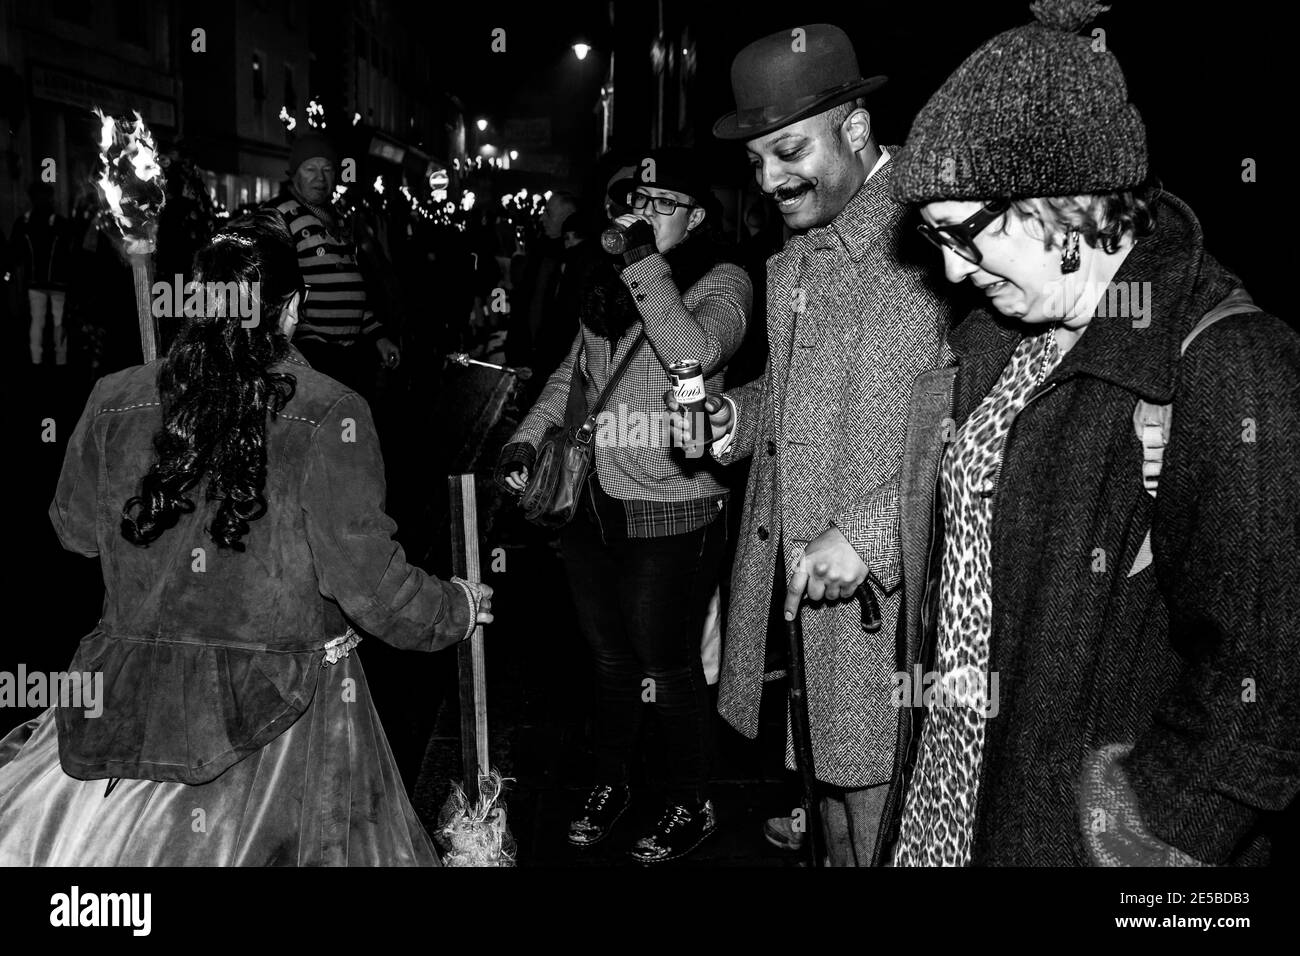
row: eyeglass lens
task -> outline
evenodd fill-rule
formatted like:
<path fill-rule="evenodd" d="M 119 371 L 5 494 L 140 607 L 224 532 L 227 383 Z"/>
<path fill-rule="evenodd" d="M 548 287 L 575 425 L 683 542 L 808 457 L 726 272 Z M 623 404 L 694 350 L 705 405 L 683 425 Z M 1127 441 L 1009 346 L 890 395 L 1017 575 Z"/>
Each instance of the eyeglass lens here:
<path fill-rule="evenodd" d="M 653 197 L 645 193 L 637 191 L 630 194 L 630 206 L 635 210 L 643 210 L 652 199 L 654 210 L 661 215 L 672 215 L 682 204 L 670 198 L 664 197 Z"/>

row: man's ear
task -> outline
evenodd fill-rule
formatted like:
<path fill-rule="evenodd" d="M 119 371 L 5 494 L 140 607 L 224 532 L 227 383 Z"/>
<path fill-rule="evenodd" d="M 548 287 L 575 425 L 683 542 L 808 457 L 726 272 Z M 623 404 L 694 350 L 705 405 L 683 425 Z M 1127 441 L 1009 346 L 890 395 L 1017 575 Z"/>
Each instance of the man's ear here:
<path fill-rule="evenodd" d="M 697 206 L 690 211 L 687 226 L 688 232 L 693 231 L 704 221 L 707 216 L 705 209 Z"/>
<path fill-rule="evenodd" d="M 872 134 L 872 122 L 869 113 L 863 108 L 857 108 L 846 118 L 843 127 L 847 135 L 852 152 L 858 152 L 864 148 Z"/>

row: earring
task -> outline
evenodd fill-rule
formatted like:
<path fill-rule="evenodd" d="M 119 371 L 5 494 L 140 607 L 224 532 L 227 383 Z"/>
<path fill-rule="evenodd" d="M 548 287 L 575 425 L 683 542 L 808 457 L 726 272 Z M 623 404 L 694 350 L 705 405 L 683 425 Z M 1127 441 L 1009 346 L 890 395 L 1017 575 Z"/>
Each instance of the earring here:
<path fill-rule="evenodd" d="M 1076 227 L 1067 227 L 1065 246 L 1062 254 L 1060 270 L 1062 274 L 1069 274 L 1078 270 L 1080 266 L 1079 231 Z"/>

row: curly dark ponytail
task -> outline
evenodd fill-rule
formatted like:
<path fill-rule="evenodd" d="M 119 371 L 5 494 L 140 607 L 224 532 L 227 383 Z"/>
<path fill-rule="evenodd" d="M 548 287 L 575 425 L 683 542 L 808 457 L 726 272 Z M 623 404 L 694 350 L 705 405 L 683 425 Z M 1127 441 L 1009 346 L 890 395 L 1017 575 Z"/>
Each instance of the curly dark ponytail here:
<path fill-rule="evenodd" d="M 156 458 L 142 482 L 141 493 L 124 502 L 121 534 L 134 545 L 148 546 L 197 506 L 186 494 L 207 475 L 206 500 L 219 503 L 208 532 L 219 547 L 241 551 L 251 523 L 266 514 L 266 426 L 292 397 L 296 383 L 292 375 L 268 370 L 288 352 L 288 340 L 279 330 L 279 315 L 292 296 L 304 288 L 294 248 L 281 218 L 268 210 L 235 220 L 194 256 L 195 278 L 205 289 L 203 315 L 192 318 L 180 332 L 157 372 L 164 420 L 154 439 Z M 252 303 L 254 321 L 245 321 L 239 309 L 225 307 L 237 289 L 243 303 Z"/>

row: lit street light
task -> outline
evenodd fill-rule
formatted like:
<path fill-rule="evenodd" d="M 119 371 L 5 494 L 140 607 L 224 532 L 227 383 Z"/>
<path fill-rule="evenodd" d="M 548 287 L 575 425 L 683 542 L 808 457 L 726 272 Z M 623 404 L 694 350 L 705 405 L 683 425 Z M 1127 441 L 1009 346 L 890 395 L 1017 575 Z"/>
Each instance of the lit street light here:
<path fill-rule="evenodd" d="M 486 119 L 481 118 L 478 119 L 476 124 L 479 131 L 484 131 L 487 129 L 488 123 Z"/>
<path fill-rule="evenodd" d="M 579 60 L 584 60 L 592 48 L 589 44 L 582 42 L 578 42 L 573 44 L 572 48 Z"/>
<path fill-rule="evenodd" d="M 510 150 L 509 154 L 509 158 L 513 161 L 518 160 L 519 154 L 517 150 Z"/>

